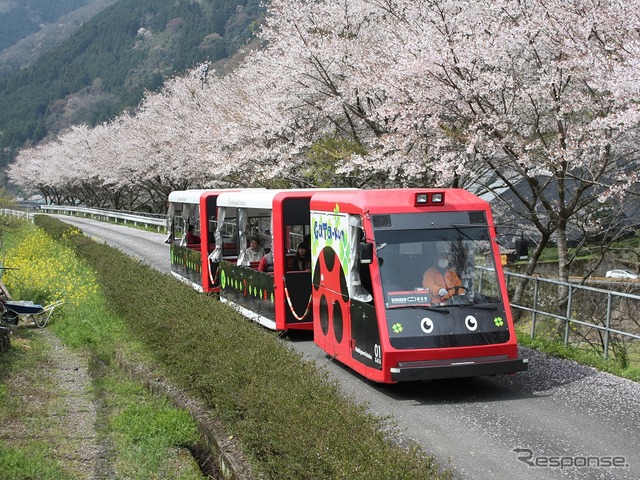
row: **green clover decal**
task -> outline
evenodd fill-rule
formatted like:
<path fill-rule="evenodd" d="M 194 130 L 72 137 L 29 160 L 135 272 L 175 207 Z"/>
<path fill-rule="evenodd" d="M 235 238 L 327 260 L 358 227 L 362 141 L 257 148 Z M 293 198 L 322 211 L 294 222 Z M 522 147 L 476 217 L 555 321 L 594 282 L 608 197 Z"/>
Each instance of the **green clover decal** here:
<path fill-rule="evenodd" d="M 494 320 L 494 324 L 498 327 L 502 327 L 504 324 L 504 322 L 502 318 L 500 317 L 495 317 Z"/>
<path fill-rule="evenodd" d="M 403 330 L 403 328 L 401 324 L 399 323 L 395 323 L 392 327 L 394 333 L 401 333 Z"/>

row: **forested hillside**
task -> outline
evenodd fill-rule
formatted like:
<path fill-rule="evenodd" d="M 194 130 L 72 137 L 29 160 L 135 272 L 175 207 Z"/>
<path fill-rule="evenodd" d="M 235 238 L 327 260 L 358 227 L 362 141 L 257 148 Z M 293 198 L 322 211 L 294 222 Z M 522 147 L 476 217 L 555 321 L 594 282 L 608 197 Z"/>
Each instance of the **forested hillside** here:
<path fill-rule="evenodd" d="M 42 55 L 55 47 L 65 40 L 87 21 L 119 0 L 0 0 L 0 79 L 12 75 L 29 66 Z"/>
<path fill-rule="evenodd" d="M 6 49 L 32 33 L 39 31 L 43 25 L 57 21 L 62 16 L 91 2 L 92 0 L 6 0 L 0 2 L 0 51 Z"/>
<path fill-rule="evenodd" d="M 29 67 L 10 77 L 0 79 L 0 166 L 7 164 L 21 146 L 34 144 L 72 124 L 85 123 L 92 125 L 107 120 L 128 107 L 137 105 L 146 89 L 153 90 L 159 88 L 167 77 L 206 60 L 214 62 L 228 58 L 250 39 L 262 12 L 258 0 L 120 0 L 87 22 L 65 41 Z"/>

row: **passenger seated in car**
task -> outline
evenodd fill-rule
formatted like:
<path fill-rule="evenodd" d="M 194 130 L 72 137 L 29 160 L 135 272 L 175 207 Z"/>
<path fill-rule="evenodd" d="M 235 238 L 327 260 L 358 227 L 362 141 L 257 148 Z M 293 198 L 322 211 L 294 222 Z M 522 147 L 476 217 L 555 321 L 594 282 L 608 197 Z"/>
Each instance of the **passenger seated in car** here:
<path fill-rule="evenodd" d="M 259 262 L 265 254 L 264 248 L 260 247 L 258 239 L 255 237 L 251 237 L 249 244 L 249 246 L 245 251 L 244 261 L 248 262 Z"/>
<path fill-rule="evenodd" d="M 200 241 L 200 237 L 194 234 L 194 225 L 189 225 L 186 237 L 186 240 L 187 244 L 199 244 L 201 240 Z"/>
<path fill-rule="evenodd" d="M 311 269 L 311 261 L 309 249 L 307 245 L 302 241 L 297 248 L 296 255 L 293 261 L 292 270 L 295 271 L 307 271 Z"/>
<path fill-rule="evenodd" d="M 270 251 L 262 257 L 258 266 L 258 270 L 260 271 L 267 272 L 273 272 L 274 268 L 273 251 Z"/>

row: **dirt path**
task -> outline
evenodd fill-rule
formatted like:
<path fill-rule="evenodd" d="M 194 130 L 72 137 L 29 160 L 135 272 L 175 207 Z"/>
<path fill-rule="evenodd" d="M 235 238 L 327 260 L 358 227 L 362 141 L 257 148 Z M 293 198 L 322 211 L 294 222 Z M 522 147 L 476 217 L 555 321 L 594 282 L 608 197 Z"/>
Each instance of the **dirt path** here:
<path fill-rule="evenodd" d="M 60 340 L 48 329 L 38 329 L 33 332 L 40 336 L 49 346 L 43 358 L 33 367 L 27 371 L 17 373 L 9 379 L 8 385 L 20 408 L 19 414 L 10 421 L 0 426 L 0 438 L 18 444 L 35 440 L 45 441 L 51 446 L 55 456 L 76 479 L 94 479 L 111 478 L 108 458 L 108 446 L 102 444 L 96 428 L 99 412 L 91 390 L 91 378 L 89 370 L 89 359 L 84 355 L 64 346 Z"/>
<path fill-rule="evenodd" d="M 27 365 L 19 361 L 4 383 L 10 393 L 10 411 L 0 423 L 0 448 L 4 442 L 10 446 L 27 450 L 40 441 L 48 446 L 47 459 L 58 462 L 72 478 L 80 480 L 112 479 L 116 477 L 118 454 L 110 439 L 109 418 L 113 413 L 104 396 L 91 382 L 105 374 L 104 365 L 91 359 L 88 354 L 66 347 L 51 330 L 34 328 L 32 332 L 37 338 L 31 340 L 12 338 L 12 345 L 23 342 Z M 187 465 L 192 468 L 194 464 L 206 478 L 222 478 L 220 468 L 239 480 L 253 478 L 249 465 L 238 451 L 236 443 L 225 434 L 216 420 L 201 404 L 167 382 L 156 372 L 152 372 L 139 362 L 132 364 L 118 354 L 117 362 L 128 377 L 146 387 L 150 394 L 168 398 L 178 407 L 188 411 L 196 422 L 201 434 L 200 442 L 189 449 L 179 448 L 171 467 L 173 476 Z M 0 465 L 0 480 L 2 479 L 2 465 Z"/>

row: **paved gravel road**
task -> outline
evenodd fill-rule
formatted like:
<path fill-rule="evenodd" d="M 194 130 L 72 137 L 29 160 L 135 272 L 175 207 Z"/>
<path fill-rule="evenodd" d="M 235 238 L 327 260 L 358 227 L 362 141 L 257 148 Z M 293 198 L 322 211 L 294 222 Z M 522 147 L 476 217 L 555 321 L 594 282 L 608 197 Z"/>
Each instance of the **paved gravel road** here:
<path fill-rule="evenodd" d="M 467 382 L 447 381 L 380 386 L 367 381 L 331 360 L 313 344 L 311 337 L 304 333 L 291 340 L 291 344 L 307 358 L 328 369 L 332 378 L 338 381 L 347 395 L 368 405 L 371 413 L 393 417 L 402 438 L 416 442 L 435 456 L 442 465 L 453 469 L 459 479 L 613 479 L 640 480 L 640 385 L 568 361 L 551 358 L 531 349 L 521 349 L 521 355 L 530 359 L 529 371 L 517 375 L 479 378 Z M 164 272 L 169 272 L 168 248 L 162 235 L 86 219 L 59 217 L 80 227 L 86 234 L 112 245 Z"/>

